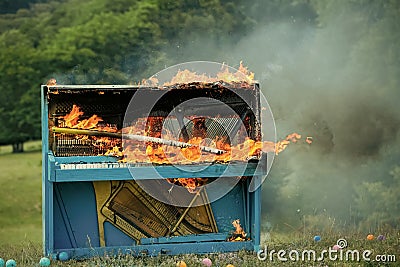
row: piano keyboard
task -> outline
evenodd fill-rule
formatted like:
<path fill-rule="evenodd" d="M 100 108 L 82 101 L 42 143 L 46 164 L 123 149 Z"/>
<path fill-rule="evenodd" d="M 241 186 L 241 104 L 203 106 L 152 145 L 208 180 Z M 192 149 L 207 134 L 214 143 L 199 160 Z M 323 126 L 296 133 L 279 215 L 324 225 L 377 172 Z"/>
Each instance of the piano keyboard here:
<path fill-rule="evenodd" d="M 157 167 L 157 164 L 149 163 L 128 163 L 112 162 L 109 162 L 105 163 L 56 163 L 56 166 L 59 166 L 61 170 L 82 169 L 112 169 L 125 168 L 144 167 L 148 167 L 156 165 Z M 184 166 L 193 166 L 197 167 L 202 165 L 200 164 L 184 164 Z M 161 164 L 159 165 L 162 166 L 173 166 L 175 165 Z M 207 163 L 203 163 L 206 164 L 203 166 L 208 166 L 211 164 Z"/>
<path fill-rule="evenodd" d="M 122 163 L 68 163 L 58 164 L 61 170 L 62 169 L 105 169 L 124 168 L 132 167 L 136 166 L 134 164 Z M 146 164 L 142 164 L 139 166 L 143 166 Z"/>

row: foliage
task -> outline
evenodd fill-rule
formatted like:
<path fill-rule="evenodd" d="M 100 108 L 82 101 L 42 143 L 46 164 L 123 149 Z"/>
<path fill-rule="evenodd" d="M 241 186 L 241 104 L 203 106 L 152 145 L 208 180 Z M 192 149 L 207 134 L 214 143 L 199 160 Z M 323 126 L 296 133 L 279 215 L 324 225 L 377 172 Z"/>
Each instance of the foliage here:
<path fill-rule="evenodd" d="M 39 113 L 38 86 L 53 76 L 62 84 L 120 84 L 136 82 L 160 70 L 159 66 L 169 65 L 184 60 L 195 59 L 195 53 L 189 52 L 202 46 L 203 40 L 213 40 L 217 47 L 222 47 L 227 43 L 233 43 L 241 39 L 257 23 L 241 0 L 179 1 L 150 0 L 146 1 L 126 0 L 110 1 L 106 0 L 30 1 L 20 1 L 12 2 L 14 13 L 0 16 L 0 92 L 2 96 L 0 103 L 1 109 L 0 122 L 2 126 L 0 133 L 0 143 L 8 143 L 19 144 L 29 139 L 39 138 L 40 126 L 36 117 Z M 312 11 L 305 1 L 298 5 L 293 5 L 288 1 L 290 11 L 284 10 L 280 13 L 288 16 L 297 11 L 299 17 L 306 5 L 308 15 Z M 281 8 L 274 2 L 268 6 L 272 13 Z M 210 49 L 209 57 L 218 56 L 219 50 Z M 10 6 L 11 2 L 5 1 L 2 6 Z"/>
<path fill-rule="evenodd" d="M 395 228 L 399 226 L 400 222 L 400 205 L 399 207 L 400 197 L 398 193 L 400 189 L 400 166 L 395 166 L 390 172 L 388 178 L 370 182 L 363 182 L 358 189 L 356 202 L 359 213 L 363 218 L 361 218 L 363 228 L 372 229 L 388 228 L 388 226 Z"/>
<path fill-rule="evenodd" d="M 7 53 L 0 53 L 0 79 L 1 83 L 0 114 L 0 123 L 2 126 L 0 133 L 0 143 L 12 144 L 21 143 L 31 138 L 36 138 L 40 137 L 37 125 L 38 119 L 29 115 L 38 115 L 38 108 L 37 94 L 35 97 L 30 93 L 32 81 L 36 80 L 39 73 L 35 66 L 35 51 L 30 40 L 24 34 L 17 30 L 11 30 L 0 36 L 0 50 Z M 30 103 L 30 106 L 25 105 Z"/>
<path fill-rule="evenodd" d="M 38 3 L 46 1 L 47 0 L 4 0 L 0 2 L 0 14 L 11 13 L 13 13 L 21 9 L 24 9 L 29 8 L 30 5 L 36 3 Z"/>
<path fill-rule="evenodd" d="M 122 84 L 139 81 L 167 63 L 162 47 L 167 47 L 172 39 L 185 39 L 185 35 L 208 31 L 213 37 L 222 36 L 227 32 L 232 33 L 236 28 L 241 29 L 246 26 L 245 16 L 235 9 L 231 2 L 203 1 L 188 3 L 181 1 L 170 3 L 160 0 L 141 1 L 129 0 L 110 1 L 106 0 L 94 0 L 86 1 L 71 0 L 62 2 L 39 1 L 43 3 L 32 4 L 30 9 L 21 9 L 14 14 L 0 15 L 0 92 L 2 96 L 0 100 L 0 144 L 21 144 L 28 139 L 37 139 L 40 135 L 38 87 L 51 77 L 55 77 L 59 83 L 70 84 Z M 26 7 L 26 5 L 35 1 L 21 1 L 15 6 Z M 21 147 L 16 145 L 16 153 Z"/>

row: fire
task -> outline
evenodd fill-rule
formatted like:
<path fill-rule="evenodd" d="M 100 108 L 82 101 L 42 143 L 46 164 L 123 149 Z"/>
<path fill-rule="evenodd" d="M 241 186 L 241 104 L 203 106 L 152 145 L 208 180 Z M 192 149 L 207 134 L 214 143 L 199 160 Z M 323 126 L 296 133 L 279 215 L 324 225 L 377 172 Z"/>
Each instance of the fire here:
<path fill-rule="evenodd" d="M 83 129 L 90 129 L 95 128 L 100 121 L 104 120 L 96 115 L 92 115 L 89 119 L 86 119 L 79 121 L 80 117 L 84 114 L 77 105 L 73 105 L 72 109 L 70 113 L 63 117 L 64 121 L 66 127 L 72 128 Z"/>
<path fill-rule="evenodd" d="M 238 71 L 239 71 L 245 75 L 246 75 L 247 79 L 250 81 L 254 81 L 254 73 L 248 70 L 248 68 L 243 66 L 243 62 L 241 61 L 240 60 L 240 65 Z"/>
<path fill-rule="evenodd" d="M 275 146 L 275 154 L 277 155 L 286 149 L 288 145 L 292 142 L 292 143 L 296 143 L 300 138 L 301 140 L 301 135 L 297 133 L 293 133 L 288 135 L 287 136 L 284 140 L 282 140 L 277 142 Z"/>
<path fill-rule="evenodd" d="M 189 160 L 195 162 L 200 160 L 201 156 L 201 152 L 199 148 L 199 146 L 201 143 L 203 139 L 200 137 L 194 137 L 189 140 L 188 143 L 191 144 L 195 145 L 195 146 L 184 148 L 181 149 L 181 152 L 184 157 Z"/>
<path fill-rule="evenodd" d="M 224 137 L 217 137 L 207 145 L 227 152 L 219 155 L 203 152 L 198 147 L 205 144 L 207 131 L 205 124 L 204 118 L 192 118 L 193 124 L 192 138 L 185 142 L 194 146 L 182 148 L 157 144 L 149 142 L 145 143 L 132 140 L 125 140 L 124 149 L 122 150 L 122 145 L 117 143 L 108 137 L 100 137 L 92 136 L 93 146 L 105 147 L 110 149 L 103 155 L 116 156 L 122 158 L 124 162 L 139 163 L 143 162 L 161 164 L 170 164 L 174 163 L 189 164 L 203 162 L 218 162 L 225 163 L 233 160 L 238 161 L 245 161 L 253 157 L 259 157 L 263 153 L 273 152 L 277 155 L 286 149 L 290 143 L 295 143 L 301 139 L 301 135 L 297 133 L 293 133 L 286 136 L 286 138 L 277 142 L 265 141 L 256 141 L 248 138 L 242 143 L 235 145 L 231 145 Z M 81 120 L 81 118 L 84 114 L 77 105 L 73 105 L 71 112 L 63 117 L 65 127 L 81 129 L 92 129 L 113 132 L 117 132 L 119 129 L 105 125 L 97 125 L 104 120 L 96 115 L 92 115 L 90 118 Z M 162 136 L 162 129 L 165 118 L 161 117 L 151 117 L 138 119 L 135 125 L 123 128 L 122 132 L 128 134 L 135 134 L 167 139 L 168 140 L 173 140 L 172 135 L 166 134 Z M 313 138 L 308 136 L 305 140 L 306 143 L 311 144 Z M 82 139 L 88 136 L 79 136 Z"/>
<path fill-rule="evenodd" d="M 83 114 L 82 110 L 81 112 L 80 109 L 80 108 L 74 104 L 70 113 L 63 117 L 65 125 L 66 126 L 71 128 L 75 126 L 80 118 Z"/>
<path fill-rule="evenodd" d="M 190 193 L 197 193 L 199 187 L 204 185 L 207 183 L 208 179 L 206 178 L 170 178 L 166 180 L 172 184 L 173 184 L 187 188 Z"/>
<path fill-rule="evenodd" d="M 87 129 L 105 131 L 112 132 L 116 132 L 119 130 L 115 127 L 106 124 L 100 125 L 98 123 L 104 120 L 96 114 L 87 119 L 80 119 L 84 114 L 80 107 L 74 104 L 70 113 L 62 117 L 63 121 L 62 125 L 67 128 L 76 129 Z M 119 148 L 121 145 L 121 141 L 117 139 L 113 138 L 93 136 L 81 135 L 76 135 L 75 138 L 82 140 L 90 140 L 92 145 L 102 151 L 109 150 L 104 153 L 104 155 L 122 157 L 123 155 Z"/>
<path fill-rule="evenodd" d="M 254 83 L 254 73 L 249 71 L 243 64 L 241 60 L 238 70 L 236 72 L 232 72 L 227 65 L 223 64 L 222 65 L 220 72 L 217 73 L 215 77 L 211 77 L 204 74 L 199 74 L 193 71 L 187 70 L 179 70 L 175 76 L 168 82 L 164 82 L 163 86 L 171 86 L 177 84 L 191 83 L 194 82 L 212 83 L 220 81 L 224 81 L 230 83 L 245 83 L 250 84 Z M 148 82 L 144 82 L 144 84 L 154 85 L 158 84 L 158 80 L 155 78 L 149 78 Z"/>
<path fill-rule="evenodd" d="M 94 128 L 97 126 L 98 122 L 103 121 L 102 118 L 101 118 L 96 115 L 94 115 L 88 119 L 83 120 L 71 128 L 85 129 L 89 129 Z"/>
<path fill-rule="evenodd" d="M 223 66 L 221 72 L 217 73 L 216 81 L 220 81 L 239 82 L 245 82 L 250 84 L 254 82 L 254 73 L 249 71 L 248 68 L 243 66 L 243 62 L 241 61 L 238 69 L 236 73 L 231 73 L 227 67 L 225 65 L 225 69 Z"/>
<path fill-rule="evenodd" d="M 84 114 L 84 113 L 78 106 L 74 104 L 70 113 L 61 118 L 64 120 L 64 127 L 70 128 L 81 129 L 93 129 L 112 132 L 117 132 L 117 131 L 116 127 L 112 127 L 108 125 L 97 125 L 100 124 L 98 123 L 103 121 L 103 119 L 97 115 L 95 114 L 90 117 L 91 118 L 81 120 L 81 118 Z M 100 140 L 107 141 L 107 139 L 106 138 L 98 139 L 100 138 L 95 138 L 96 140 Z"/>
<path fill-rule="evenodd" d="M 209 77 L 204 74 L 198 74 L 194 72 L 187 70 L 182 70 L 184 71 L 179 70 L 176 75 L 172 78 L 170 82 L 168 82 L 164 83 L 164 86 L 170 86 L 170 85 L 186 83 L 189 81 L 192 82 L 213 82 L 216 80 Z"/>
<path fill-rule="evenodd" d="M 194 164 L 206 162 L 213 162 L 226 163 L 232 161 L 246 161 L 254 157 L 259 158 L 262 153 L 274 152 L 276 155 L 285 150 L 290 143 L 295 143 L 301 139 L 301 135 L 297 133 L 288 134 L 284 139 L 277 142 L 267 141 L 258 141 L 248 138 L 239 144 L 233 145 L 224 137 L 217 137 L 213 140 L 207 140 L 207 129 L 204 118 L 192 118 L 193 123 L 192 138 L 188 140 L 178 140 L 194 145 L 190 147 L 180 147 L 163 145 L 150 142 L 143 142 L 135 140 L 122 140 L 118 138 L 80 135 L 76 135 L 75 138 L 83 140 L 90 139 L 92 145 L 99 148 L 103 151 L 109 150 L 100 155 L 119 157 L 121 162 L 136 163 L 173 164 Z M 139 118 L 134 125 L 119 130 L 115 127 L 111 127 L 106 124 L 99 125 L 103 120 L 100 116 L 94 115 L 87 119 L 80 119 L 85 114 L 77 105 L 73 105 L 71 112 L 61 118 L 64 120 L 64 126 L 69 128 L 86 129 L 101 131 L 116 132 L 161 138 L 168 140 L 174 140 L 173 135 L 167 132 L 162 134 L 163 128 L 164 117 L 157 117 Z M 199 187 L 206 184 L 208 180 L 207 178 L 175 178 L 166 180 L 170 183 L 187 188 L 189 192 L 196 193 Z M 234 241 L 242 240 L 246 235 L 240 225 L 239 220 L 235 220 L 233 224 L 236 228 Z M 214 147 L 226 152 L 219 155 L 200 151 L 200 146 Z M 309 144 L 312 144 L 312 137 L 308 136 L 304 141 Z"/>
<path fill-rule="evenodd" d="M 185 140 L 182 136 L 179 141 L 193 145 L 188 147 L 168 146 L 153 142 L 143 142 L 135 140 L 121 140 L 121 138 L 92 136 L 86 135 L 76 135 L 75 138 L 83 140 L 89 140 L 93 146 L 99 148 L 101 155 L 118 157 L 121 162 L 136 163 L 171 164 L 194 164 L 208 162 L 226 163 L 232 161 L 246 161 L 252 158 L 260 158 L 261 154 L 272 152 L 277 155 L 286 149 L 290 143 L 295 143 L 301 139 L 301 135 L 297 133 L 288 134 L 284 139 L 277 142 L 267 141 L 260 141 L 247 138 L 238 144 L 233 144 L 225 137 L 215 137 L 213 141 L 207 138 L 207 130 L 205 118 L 190 117 L 193 124 L 191 131 L 192 138 Z M 103 123 L 103 119 L 95 114 L 83 120 L 84 113 L 77 105 L 73 105 L 71 112 L 61 118 L 63 122 L 63 127 L 79 129 L 93 130 L 153 137 L 176 141 L 176 137 L 170 133 L 164 132 L 163 125 L 166 117 L 157 117 L 139 118 L 134 125 L 118 129 Z M 187 70 L 179 70 L 175 76 L 170 81 L 163 84 L 163 86 L 176 86 L 180 89 L 191 88 L 201 89 L 206 88 L 205 83 L 212 83 L 217 86 L 222 83 L 229 83 L 233 86 L 240 86 L 240 88 L 253 88 L 254 80 L 254 73 L 249 71 L 241 61 L 239 67 L 235 72 L 224 63 L 219 72 L 213 77 Z M 172 184 L 185 187 L 192 193 L 196 193 L 198 188 L 207 183 L 208 178 L 175 178 L 166 180 Z M 246 234 L 240 225 L 240 220 L 235 220 L 232 224 L 236 229 L 232 241 L 246 240 Z M 225 151 L 221 154 L 202 152 L 199 146 L 205 146 Z M 158 79 L 153 77 L 143 82 L 144 85 L 158 86 Z M 309 136 L 305 139 L 306 143 L 311 144 L 313 140 Z M 55 79 L 51 84 L 56 84 Z"/>
<path fill-rule="evenodd" d="M 233 227 L 234 225 L 235 230 L 231 237 L 228 238 L 228 241 L 245 241 L 250 239 L 247 236 L 247 234 L 243 229 L 240 224 L 240 220 L 238 219 L 234 220 L 232 223 Z"/>
<path fill-rule="evenodd" d="M 120 149 L 120 147 L 116 146 L 114 146 L 114 147 L 110 149 L 106 152 L 103 154 L 106 156 L 112 156 L 119 157 L 123 157 L 123 153 Z"/>
<path fill-rule="evenodd" d="M 51 86 L 57 85 L 57 82 L 55 78 L 50 78 L 46 83 L 46 85 Z"/>

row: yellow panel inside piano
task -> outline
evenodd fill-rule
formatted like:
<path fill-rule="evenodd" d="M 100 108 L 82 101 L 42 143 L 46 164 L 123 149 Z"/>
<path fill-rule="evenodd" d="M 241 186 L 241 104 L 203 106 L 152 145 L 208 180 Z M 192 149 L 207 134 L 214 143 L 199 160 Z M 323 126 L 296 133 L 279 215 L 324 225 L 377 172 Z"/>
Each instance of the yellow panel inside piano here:
<path fill-rule="evenodd" d="M 93 182 L 96 196 L 100 241 L 101 246 L 106 246 L 106 238 L 104 235 L 104 223 L 107 221 L 135 240 L 139 245 L 142 238 L 146 238 L 172 236 L 180 236 L 193 234 L 214 233 L 218 232 L 214 216 L 205 190 L 193 194 L 193 198 L 202 201 L 203 205 L 197 205 L 194 207 L 179 207 L 170 205 L 162 202 L 154 198 L 148 194 L 134 181 L 99 181 Z"/>

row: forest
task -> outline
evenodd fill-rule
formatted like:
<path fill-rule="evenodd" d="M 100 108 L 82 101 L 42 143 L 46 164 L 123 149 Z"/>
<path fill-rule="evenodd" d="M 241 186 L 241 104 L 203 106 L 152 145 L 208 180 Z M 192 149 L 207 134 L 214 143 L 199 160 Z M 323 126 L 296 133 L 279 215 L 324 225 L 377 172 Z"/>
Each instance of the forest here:
<path fill-rule="evenodd" d="M 13 145 L 13 152 L 22 152 L 24 141 L 41 139 L 40 86 L 53 77 L 60 84 L 134 84 L 169 66 L 191 60 L 222 61 L 236 68 L 241 60 L 253 71 L 267 97 L 275 116 L 279 137 L 293 131 L 315 137 L 312 148 L 296 146 L 289 152 L 279 156 L 265 190 L 264 204 L 273 214 L 309 221 L 315 224 L 332 224 L 330 214 L 336 214 L 342 224 L 396 227 L 399 223 L 400 210 L 398 192 L 400 185 L 400 110 L 397 105 L 400 97 L 400 2 L 396 0 L 338 0 L 273 0 L 269 1 L 221 0 L 170 1 L 164 0 L 2 0 L 0 7 L 0 145 Z M 289 200 L 291 205 L 279 210 L 280 203 Z M 297 208 L 298 203 L 310 203 L 305 210 Z M 344 196 L 337 199 L 338 191 Z M 337 191 L 329 190 L 334 185 Z"/>

